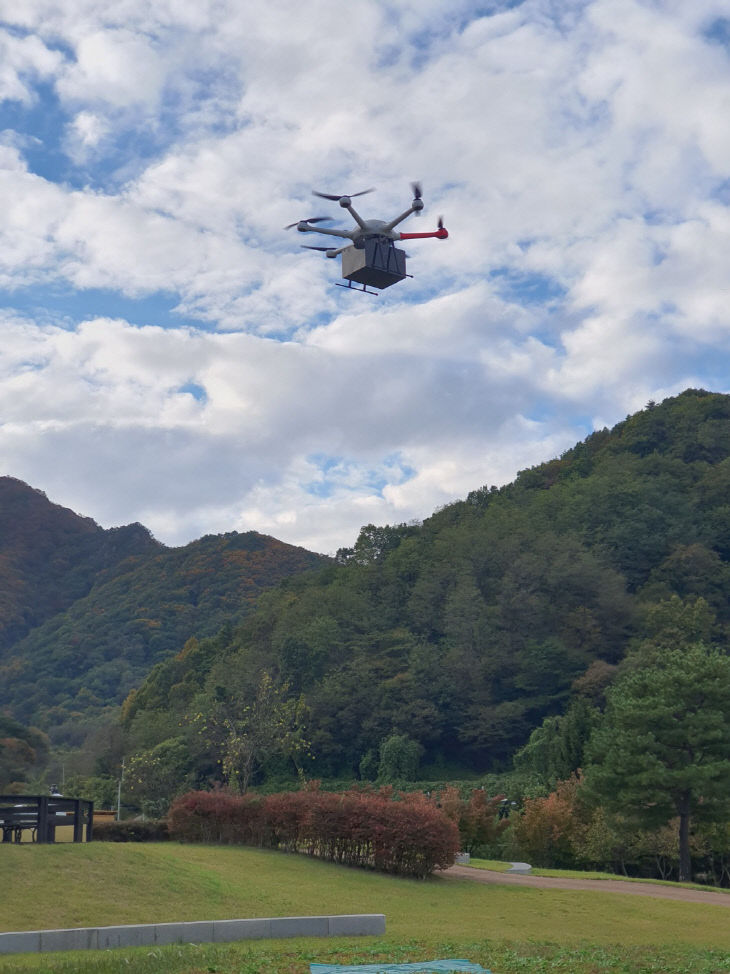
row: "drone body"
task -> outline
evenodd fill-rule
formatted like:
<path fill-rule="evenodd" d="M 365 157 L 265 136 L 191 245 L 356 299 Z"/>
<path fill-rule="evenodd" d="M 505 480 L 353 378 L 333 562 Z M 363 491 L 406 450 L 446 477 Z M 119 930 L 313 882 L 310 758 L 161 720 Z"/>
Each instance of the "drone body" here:
<path fill-rule="evenodd" d="M 314 232 L 347 239 L 348 243 L 340 247 L 307 247 L 325 253 L 329 259 L 342 255 L 342 276 L 349 284 L 339 286 L 351 288 L 355 284 L 362 284 L 361 290 L 371 294 L 376 292 L 367 291 L 368 285 L 381 290 L 410 276 L 406 272 L 406 253 L 395 246 L 397 241 L 409 239 L 428 238 L 446 239 L 448 232 L 439 218 L 437 231 L 408 234 L 401 233 L 394 228 L 413 213 L 419 214 L 424 207 L 420 184 L 413 183 L 414 198 L 410 207 L 391 221 L 363 219 L 352 206 L 352 197 L 371 193 L 372 189 L 349 195 L 326 194 L 313 191 L 313 195 L 336 202 L 350 213 L 357 225 L 351 230 L 319 227 L 315 224 L 330 221 L 329 217 L 315 217 L 292 224 L 285 229 L 296 227 L 299 232 Z"/>

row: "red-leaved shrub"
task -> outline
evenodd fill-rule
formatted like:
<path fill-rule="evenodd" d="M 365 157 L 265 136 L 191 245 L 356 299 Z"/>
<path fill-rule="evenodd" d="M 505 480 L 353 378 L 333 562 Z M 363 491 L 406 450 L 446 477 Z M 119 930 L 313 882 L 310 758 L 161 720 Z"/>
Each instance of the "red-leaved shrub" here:
<path fill-rule="evenodd" d="M 423 878 L 437 869 L 450 866 L 460 845 L 457 826 L 436 807 L 422 796 L 395 801 L 390 793 L 300 791 L 270 795 L 262 798 L 240 797 L 221 792 L 193 792 L 180 797 L 172 806 L 168 820 L 171 838 L 185 841 L 239 843 L 305 853 L 347 865 L 368 866 L 381 871 Z"/>
<path fill-rule="evenodd" d="M 237 796 L 221 791 L 207 792 L 199 791 L 185 794 L 174 802 L 168 815 L 168 824 L 171 837 L 185 841 L 230 844 L 265 845 L 266 826 L 260 800 L 246 796 Z"/>

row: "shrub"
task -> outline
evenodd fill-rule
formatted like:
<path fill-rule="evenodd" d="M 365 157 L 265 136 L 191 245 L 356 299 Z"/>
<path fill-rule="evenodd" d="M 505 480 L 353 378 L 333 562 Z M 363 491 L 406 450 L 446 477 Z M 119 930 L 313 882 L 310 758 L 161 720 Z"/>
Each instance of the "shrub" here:
<path fill-rule="evenodd" d="M 94 841 L 120 842 L 142 842 L 163 841 L 169 839 L 168 822 L 163 820 L 146 820 L 102 821 L 94 823 L 92 836 Z"/>
<path fill-rule="evenodd" d="M 409 796 L 396 802 L 388 788 L 377 792 L 350 791 L 342 793 L 330 793 L 313 790 L 275 794 L 258 799 L 219 792 L 195 792 L 182 796 L 173 804 L 168 821 L 171 835 L 184 841 L 233 842 L 305 853 L 342 864 L 371 867 L 380 871 L 423 878 L 437 869 L 450 866 L 459 847 L 458 828 L 446 815 L 424 796 Z"/>
<path fill-rule="evenodd" d="M 167 819 L 171 836 L 182 841 L 230 844 L 265 845 L 265 826 L 261 799 L 248 796 L 236 796 L 221 790 L 211 792 L 200 791 L 187 793 L 174 801 Z"/>
<path fill-rule="evenodd" d="M 421 755 L 423 749 L 419 743 L 405 735 L 393 734 L 381 742 L 379 753 L 378 780 L 383 782 L 412 781 L 416 778 Z"/>

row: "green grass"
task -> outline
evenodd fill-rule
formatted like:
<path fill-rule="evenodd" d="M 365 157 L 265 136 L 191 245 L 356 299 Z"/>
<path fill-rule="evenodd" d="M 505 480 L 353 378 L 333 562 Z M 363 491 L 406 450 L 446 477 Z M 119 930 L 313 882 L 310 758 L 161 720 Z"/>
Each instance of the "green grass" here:
<path fill-rule="evenodd" d="M 387 938 L 312 939 L 49 955 L 20 955 L 0 960 L 0 973 L 53 971 L 65 974 L 106 974 L 113 971 L 186 974 L 270 972 L 274 974 L 306 974 L 310 961 L 361 962 L 421 960 L 440 956 L 468 957 L 499 974 L 536 974 L 550 971 L 577 974 L 684 972 L 716 974 L 730 970 L 730 915 L 725 907 L 693 904 L 600 892 L 568 892 L 481 884 L 438 877 L 423 882 L 395 878 L 278 853 L 243 848 L 189 845 L 100 843 L 81 846 L 6 846 L 0 849 L 3 891 L 0 927 L 5 930 L 284 915 L 383 912 L 387 919 Z"/>
<path fill-rule="evenodd" d="M 161 974 L 263 974 L 309 974 L 309 963 L 402 963 L 452 957 L 466 958 L 489 969 L 495 974 L 671 974 L 726 974 L 730 967 L 730 952 L 711 948 L 645 947 L 614 945 L 564 946 L 552 943 L 512 942 L 485 939 L 470 941 L 454 937 L 446 940 L 427 939 L 406 941 L 382 940 L 363 943 L 341 940 L 294 940 L 248 945 L 184 945 L 162 948 L 141 948 L 120 951 L 16 956 L 0 966 L 3 974 Z"/>
<path fill-rule="evenodd" d="M 472 857 L 470 861 L 469 865 L 475 868 L 489 870 L 489 871 L 506 872 L 511 868 L 511 863 L 503 861 L 481 859 Z"/>

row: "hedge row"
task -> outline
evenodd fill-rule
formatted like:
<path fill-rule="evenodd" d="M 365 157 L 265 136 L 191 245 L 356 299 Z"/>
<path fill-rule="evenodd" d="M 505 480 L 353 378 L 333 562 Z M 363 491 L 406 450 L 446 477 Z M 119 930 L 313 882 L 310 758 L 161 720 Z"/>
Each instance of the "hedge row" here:
<path fill-rule="evenodd" d="M 347 865 L 366 866 L 384 872 L 423 878 L 437 869 L 451 866 L 459 846 L 459 834 L 456 825 L 421 795 L 394 801 L 389 793 L 299 791 L 262 796 L 236 796 L 222 792 L 191 792 L 175 800 L 168 818 L 170 836 L 181 841 L 250 845 L 304 853 Z"/>
<path fill-rule="evenodd" d="M 93 839 L 97 841 L 120 842 L 156 842 L 170 839 L 166 820 L 150 820 L 142 821 L 134 819 L 121 821 L 95 821 L 93 828 Z"/>

